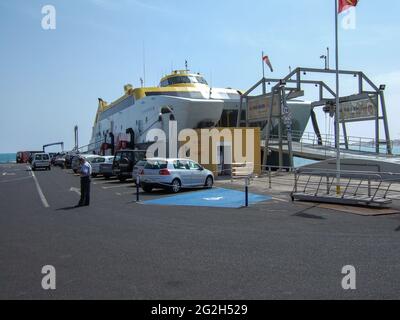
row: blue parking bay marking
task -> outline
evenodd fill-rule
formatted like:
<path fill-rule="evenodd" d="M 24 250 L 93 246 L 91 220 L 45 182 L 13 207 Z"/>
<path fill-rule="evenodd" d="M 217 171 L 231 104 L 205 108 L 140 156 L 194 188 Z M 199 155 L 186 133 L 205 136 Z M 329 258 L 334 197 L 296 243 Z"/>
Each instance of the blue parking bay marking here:
<path fill-rule="evenodd" d="M 194 192 L 185 193 L 173 196 L 170 196 L 153 200 L 144 201 L 143 204 L 155 205 L 178 206 L 189 206 L 210 207 L 233 208 L 240 208 L 244 206 L 245 202 L 245 193 L 243 192 L 229 189 L 219 188 L 210 189 Z M 249 204 L 255 204 L 261 202 L 272 200 L 272 197 L 268 196 L 260 195 L 249 193 Z"/>

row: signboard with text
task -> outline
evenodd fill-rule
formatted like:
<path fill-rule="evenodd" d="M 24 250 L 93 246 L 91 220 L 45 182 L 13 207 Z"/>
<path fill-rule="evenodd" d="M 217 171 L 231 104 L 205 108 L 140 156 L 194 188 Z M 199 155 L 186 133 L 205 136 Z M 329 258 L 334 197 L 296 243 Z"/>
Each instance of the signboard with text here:
<path fill-rule="evenodd" d="M 340 105 L 340 121 L 372 120 L 376 119 L 378 112 L 378 100 L 376 96 L 373 97 L 356 100 L 353 101 L 343 102 Z"/>
<path fill-rule="evenodd" d="M 271 105 L 271 95 L 261 96 L 248 98 L 247 102 L 248 106 L 248 119 L 251 120 L 264 119 L 268 117 L 268 113 Z M 275 94 L 273 105 L 273 112 L 272 116 L 279 116 L 280 112 L 280 107 L 279 96 Z"/>

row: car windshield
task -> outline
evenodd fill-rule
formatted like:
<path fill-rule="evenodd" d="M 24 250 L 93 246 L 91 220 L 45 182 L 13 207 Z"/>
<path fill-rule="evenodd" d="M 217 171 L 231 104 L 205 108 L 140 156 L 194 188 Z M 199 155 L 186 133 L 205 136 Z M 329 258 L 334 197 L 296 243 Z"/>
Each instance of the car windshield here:
<path fill-rule="evenodd" d="M 155 170 L 166 169 L 168 165 L 167 161 L 159 160 L 154 160 L 150 161 L 147 161 L 145 165 L 145 169 L 151 169 Z"/>

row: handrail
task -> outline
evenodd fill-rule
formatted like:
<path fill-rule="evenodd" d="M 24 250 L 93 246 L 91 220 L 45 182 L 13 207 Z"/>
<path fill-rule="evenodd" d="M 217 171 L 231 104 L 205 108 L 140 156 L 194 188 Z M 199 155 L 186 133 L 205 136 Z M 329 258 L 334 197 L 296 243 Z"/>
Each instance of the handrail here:
<path fill-rule="evenodd" d="M 400 184 L 400 178 L 393 180 L 394 179 L 387 180 L 383 179 L 381 173 L 365 172 L 347 172 L 345 177 L 341 181 L 340 186 L 344 186 L 343 191 L 335 195 L 340 196 L 343 200 L 347 197 L 362 197 L 366 198 L 368 202 L 373 202 L 380 197 L 384 199 L 388 199 L 388 195 L 395 180 Z M 333 195 L 331 191 L 331 184 L 329 176 L 332 176 L 332 185 L 333 183 L 335 170 L 300 170 L 294 170 L 295 176 L 295 184 L 292 193 L 292 195 L 298 192 L 300 186 L 303 193 L 310 193 L 316 196 L 320 194 L 321 186 L 324 176 L 327 177 L 327 193 L 324 195 Z M 312 177 L 319 177 L 319 180 L 312 180 Z M 303 176 L 305 180 L 300 180 Z M 375 184 L 371 185 L 374 180 Z M 385 183 L 389 183 L 386 187 Z M 399 176 L 400 174 L 393 174 Z"/>
<path fill-rule="evenodd" d="M 309 146 L 316 147 L 316 146 L 328 148 L 336 149 L 336 142 L 335 135 L 329 134 L 320 134 L 319 137 L 316 133 L 310 132 L 292 131 L 291 136 L 292 141 L 300 143 L 301 150 L 305 146 Z M 340 135 L 339 144 L 341 146 L 348 146 L 344 148 L 350 151 L 356 151 L 366 153 L 373 153 L 377 154 L 376 149 L 376 140 L 373 138 L 350 136 L 345 137 Z M 380 140 L 379 143 L 380 150 L 384 151 L 386 152 L 379 152 L 379 154 L 383 154 L 387 153 L 386 141 Z M 277 135 L 271 134 L 269 137 L 270 140 L 278 140 L 280 137 Z M 288 141 L 287 133 L 280 138 L 285 141 Z M 394 140 L 390 141 L 392 147 L 394 144 Z"/>

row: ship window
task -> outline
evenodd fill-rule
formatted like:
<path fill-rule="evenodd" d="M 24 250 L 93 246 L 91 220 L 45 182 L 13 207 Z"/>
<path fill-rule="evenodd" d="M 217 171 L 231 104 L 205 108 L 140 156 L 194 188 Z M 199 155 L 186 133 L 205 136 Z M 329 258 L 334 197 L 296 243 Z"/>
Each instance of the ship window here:
<path fill-rule="evenodd" d="M 160 82 L 160 87 L 165 87 L 171 85 L 189 83 L 199 83 L 203 84 L 208 85 L 208 84 L 204 78 L 200 76 L 176 76 L 164 80 Z"/>
<path fill-rule="evenodd" d="M 208 85 L 207 81 L 202 77 L 200 76 L 196 76 L 196 78 L 197 82 L 203 84 Z"/>

